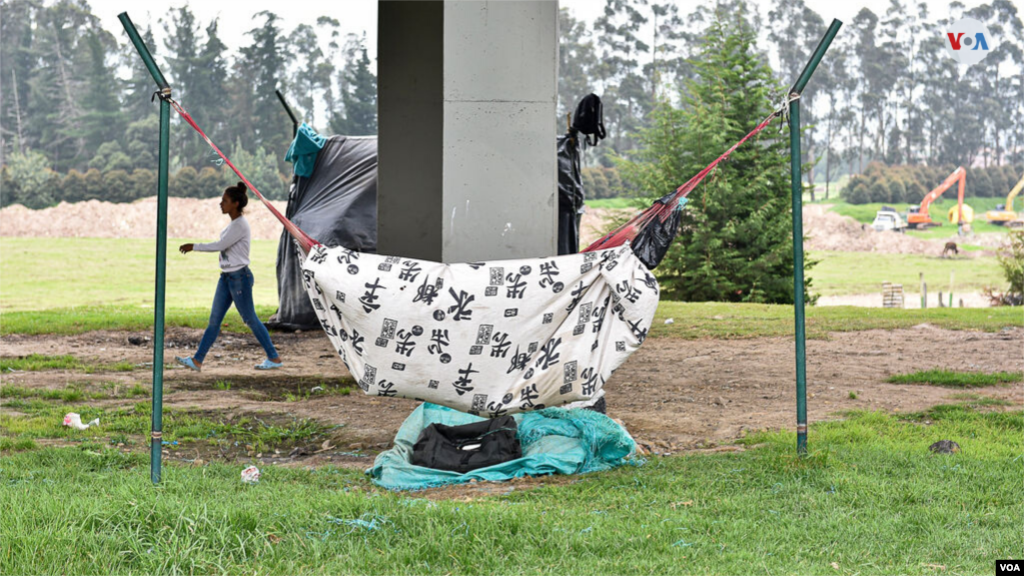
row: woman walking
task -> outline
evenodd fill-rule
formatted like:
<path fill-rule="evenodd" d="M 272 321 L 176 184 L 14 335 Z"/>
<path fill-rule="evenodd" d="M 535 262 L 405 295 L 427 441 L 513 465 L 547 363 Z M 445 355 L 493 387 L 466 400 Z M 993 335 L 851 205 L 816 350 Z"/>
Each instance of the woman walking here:
<path fill-rule="evenodd" d="M 236 186 L 227 187 L 220 202 L 222 213 L 230 215 L 231 221 L 221 233 L 219 241 L 205 244 L 182 244 L 179 249 L 183 255 L 193 251 L 220 252 L 219 261 L 222 272 L 216 289 L 208 326 L 205 331 L 196 353 L 190 357 L 175 357 L 179 363 L 196 371 L 200 371 L 206 355 L 219 334 L 221 324 L 232 302 L 265 351 L 268 358 L 254 368 L 261 370 L 268 370 L 281 367 L 282 363 L 266 328 L 256 314 L 252 296 L 253 276 L 248 267 L 250 246 L 250 227 L 242 213 L 248 201 L 247 188 L 241 181 Z"/>

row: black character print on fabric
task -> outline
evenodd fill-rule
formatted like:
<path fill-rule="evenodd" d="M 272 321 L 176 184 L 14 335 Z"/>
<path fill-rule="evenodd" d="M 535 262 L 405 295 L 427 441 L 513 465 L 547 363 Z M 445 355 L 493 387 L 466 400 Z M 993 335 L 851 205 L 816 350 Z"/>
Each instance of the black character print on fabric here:
<path fill-rule="evenodd" d="M 460 291 L 456 293 L 453 288 L 449 288 L 449 293 L 456 303 L 448 308 L 448 313 L 453 315 L 452 319 L 456 321 L 470 320 L 472 316 L 472 310 L 467 310 L 466 307 L 475 300 L 475 296 L 471 295 L 465 291 Z"/>
<path fill-rule="evenodd" d="M 485 394 L 473 394 L 472 410 L 478 413 L 483 411 L 487 409 L 487 400 L 488 396 Z"/>
<path fill-rule="evenodd" d="M 439 289 L 437 285 L 431 283 L 428 275 L 422 284 L 417 289 L 416 295 L 412 302 L 423 302 L 427 305 L 432 305 L 434 300 L 438 295 Z"/>
<path fill-rule="evenodd" d="M 504 408 L 504 404 L 495 402 L 491 402 L 487 404 L 488 415 L 491 419 L 496 418 L 503 416 L 507 414 L 508 410 Z"/>
<path fill-rule="evenodd" d="M 399 280 L 410 282 L 415 282 L 416 279 L 421 271 L 421 269 L 415 261 L 408 260 L 403 263 L 403 267 L 399 276 Z"/>
<path fill-rule="evenodd" d="M 486 266 L 486 262 L 474 262 L 470 263 L 465 264 L 474 270 L 478 270 L 482 267 Z"/>
<path fill-rule="evenodd" d="M 324 330 L 328 335 L 333 336 L 338 336 L 337 332 L 334 327 L 330 323 L 328 319 L 324 318 L 325 319 L 321 319 L 321 323 Z"/>
<path fill-rule="evenodd" d="M 494 326 L 490 324 L 482 324 L 478 329 L 477 339 L 475 343 L 478 345 L 486 345 L 489 343 L 493 330 Z"/>
<path fill-rule="evenodd" d="M 645 286 L 653 291 L 658 289 L 657 281 L 654 276 L 648 272 L 644 271 L 645 276 L 644 281 Z"/>
<path fill-rule="evenodd" d="M 489 273 L 490 277 L 489 286 L 495 287 L 504 285 L 504 267 L 494 267 L 489 269 Z"/>
<path fill-rule="evenodd" d="M 506 298 L 515 299 L 522 299 L 524 296 L 527 283 L 521 280 L 521 275 L 517 274 L 513 274 L 509 273 L 507 277 L 508 282 Z"/>
<path fill-rule="evenodd" d="M 584 381 L 581 386 L 581 393 L 586 396 L 592 395 L 596 390 L 599 378 L 594 367 L 590 367 L 583 370 L 581 376 Z M 600 380 L 603 386 L 603 379 Z"/>
<path fill-rule="evenodd" d="M 327 258 L 327 254 L 322 246 L 317 246 L 314 251 L 310 256 L 310 261 L 316 264 L 323 264 Z"/>
<path fill-rule="evenodd" d="M 537 388 L 537 384 L 535 383 L 527 386 L 521 390 L 520 395 L 521 410 L 526 410 L 530 408 L 538 409 L 543 408 L 543 405 L 536 405 L 532 402 L 540 397 Z"/>
<path fill-rule="evenodd" d="M 414 334 L 403 329 L 398 331 L 398 338 L 395 352 L 401 355 L 408 357 L 410 357 L 415 348 L 416 342 L 412 341 Z"/>
<path fill-rule="evenodd" d="M 616 293 L 627 300 L 632 303 L 636 303 L 641 295 L 640 291 L 633 286 L 631 284 L 628 280 L 623 280 L 620 284 L 615 285 Z"/>
<path fill-rule="evenodd" d="M 527 352 L 520 353 L 520 348 L 517 344 L 516 350 L 511 358 L 511 362 L 507 374 L 517 371 L 525 370 L 531 358 Z"/>
<path fill-rule="evenodd" d="M 590 285 L 584 285 L 582 280 L 577 287 L 573 289 L 571 293 L 572 299 L 566 310 L 570 312 L 575 309 L 575 308 L 583 297 L 586 290 L 590 288 Z"/>
<path fill-rule="evenodd" d="M 498 332 L 493 336 L 490 357 L 496 357 L 505 358 L 511 345 L 507 333 Z"/>
<path fill-rule="evenodd" d="M 640 320 L 627 322 L 636 338 L 637 337 L 639 342 L 643 343 L 648 333 L 648 329 L 644 328 L 640 325 Z"/>
<path fill-rule="evenodd" d="M 475 373 L 479 373 L 479 370 L 472 370 L 472 363 L 471 363 L 464 369 L 458 369 L 459 378 L 453 383 L 453 385 L 458 395 L 461 396 L 468 392 L 472 391 L 474 388 L 468 385 L 472 383 L 471 375 Z"/>
<path fill-rule="evenodd" d="M 396 391 L 394 388 L 394 383 L 383 379 L 378 383 L 379 388 L 378 391 L 378 397 L 396 397 Z"/>
<path fill-rule="evenodd" d="M 556 282 L 553 278 L 560 274 L 556 261 L 551 261 L 540 264 L 540 274 L 542 277 L 539 283 L 540 287 L 543 288 L 550 286 L 554 286 Z"/>
<path fill-rule="evenodd" d="M 385 286 L 379 284 L 379 277 L 372 283 L 364 283 L 367 291 L 359 300 L 363 307 L 365 313 L 369 314 L 379 309 L 380 305 L 377 300 L 381 297 L 375 293 L 379 289 L 385 288 Z"/>
<path fill-rule="evenodd" d="M 348 265 L 359 259 L 359 253 L 347 249 L 343 249 L 341 253 L 337 258 L 338 263 Z"/>
<path fill-rule="evenodd" d="M 559 363 L 560 353 L 556 352 L 557 347 L 563 342 L 561 338 L 547 340 L 549 341 L 541 348 L 539 357 L 535 365 L 542 370 L 547 370 L 550 366 Z"/>
<path fill-rule="evenodd" d="M 428 347 L 428 352 L 432 355 L 444 353 L 444 347 L 450 345 L 449 333 L 447 329 L 432 329 L 431 343 Z"/>
<path fill-rule="evenodd" d="M 364 337 L 359 334 L 358 330 L 353 329 L 352 336 L 352 347 L 360 357 L 364 352 L 362 345 L 365 339 Z"/>

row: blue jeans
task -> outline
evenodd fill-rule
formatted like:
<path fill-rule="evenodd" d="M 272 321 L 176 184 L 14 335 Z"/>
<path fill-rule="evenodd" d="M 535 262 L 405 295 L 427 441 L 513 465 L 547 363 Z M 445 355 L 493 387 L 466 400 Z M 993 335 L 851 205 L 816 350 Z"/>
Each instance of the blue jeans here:
<path fill-rule="evenodd" d="M 254 279 L 249 267 L 232 272 L 222 272 L 216 289 L 208 326 L 205 331 L 197 351 L 192 358 L 202 363 L 219 334 L 224 317 L 233 302 L 242 319 L 252 331 L 270 359 L 278 358 L 278 354 L 272 342 L 268 331 L 255 312 L 252 294 Z"/>

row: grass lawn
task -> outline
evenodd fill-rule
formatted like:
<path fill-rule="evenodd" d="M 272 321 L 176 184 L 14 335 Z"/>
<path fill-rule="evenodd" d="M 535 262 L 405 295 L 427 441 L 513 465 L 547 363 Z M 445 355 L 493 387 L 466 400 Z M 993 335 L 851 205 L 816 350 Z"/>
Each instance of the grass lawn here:
<path fill-rule="evenodd" d="M 89 306 L 106 306 L 131 308 L 152 307 L 155 295 L 155 242 L 151 240 L 88 238 L 5 238 L 0 243 L 0 311 L 35 310 Z M 219 276 L 217 254 L 194 252 L 184 256 L 176 250 L 183 240 L 168 240 L 166 277 L 166 308 L 210 308 Z M 276 264 L 277 241 L 253 240 L 251 246 L 251 268 L 256 279 L 253 291 L 254 303 L 277 308 Z"/>
<path fill-rule="evenodd" d="M 919 273 L 923 272 L 930 293 L 949 292 L 950 271 L 955 273 L 954 293 L 975 292 L 986 286 L 1003 286 L 1007 283 L 995 257 L 982 257 L 970 259 L 954 259 L 920 255 L 822 251 L 809 253 L 809 257 L 820 262 L 807 273 L 813 281 L 812 291 L 825 296 L 851 294 L 881 293 L 881 286 L 884 281 L 902 284 L 905 292 L 919 292 Z"/>
<path fill-rule="evenodd" d="M 586 200 L 585 205 L 590 208 L 599 208 L 603 209 L 608 208 L 614 209 L 633 208 L 635 205 L 635 199 L 629 198 L 608 198 L 604 199 Z"/>
<path fill-rule="evenodd" d="M 1024 519 L 1023 419 L 1019 412 L 978 412 L 969 402 L 900 417 L 859 411 L 839 421 L 811 425 L 809 458 L 797 459 L 791 432 L 757 433 L 744 441 L 753 448 L 741 453 L 695 454 L 647 460 L 645 464 L 577 477 L 556 477 L 550 485 L 523 491 L 510 483 L 495 495 L 468 500 L 429 501 L 420 493 L 390 493 L 373 487 L 360 471 L 332 468 L 310 470 L 264 467 L 259 485 L 240 483 L 240 465 L 166 466 L 160 486 L 150 484 L 147 456 L 123 454 L 110 446 L 106 435 L 70 431 L 63 440 L 82 443 L 64 448 L 45 447 L 5 431 L 0 497 L 0 570 L 3 574 L 210 573 L 339 574 L 669 574 L 926 574 L 991 573 L 994 559 L 1024 557 L 1019 529 Z M 954 439 L 963 449 L 956 455 L 932 455 L 927 447 L 938 439 Z M 168 419 L 167 428 L 193 426 L 193 421 Z"/>
<path fill-rule="evenodd" d="M 1024 380 L 1024 375 L 1020 372 L 1004 372 L 988 373 L 952 371 L 936 369 L 897 375 L 887 378 L 887 382 L 901 384 L 924 384 L 955 388 L 973 388 L 1007 384 L 1021 384 Z"/>

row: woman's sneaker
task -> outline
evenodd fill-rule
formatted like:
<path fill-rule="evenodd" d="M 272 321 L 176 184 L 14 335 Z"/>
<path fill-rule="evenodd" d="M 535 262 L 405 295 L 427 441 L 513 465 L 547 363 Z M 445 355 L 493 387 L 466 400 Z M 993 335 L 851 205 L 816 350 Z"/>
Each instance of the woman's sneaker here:
<path fill-rule="evenodd" d="M 256 365 L 254 369 L 261 370 L 270 370 L 279 368 L 283 366 L 283 363 L 279 362 L 274 362 L 269 359 L 265 359 L 262 364 Z"/>
<path fill-rule="evenodd" d="M 197 372 L 201 371 L 201 367 L 196 365 L 192 357 L 175 357 L 176 361 L 180 364 Z"/>

